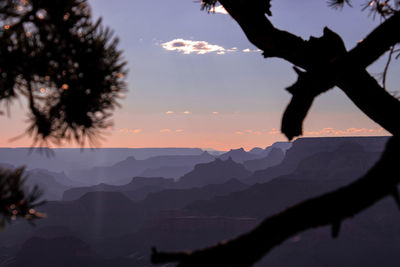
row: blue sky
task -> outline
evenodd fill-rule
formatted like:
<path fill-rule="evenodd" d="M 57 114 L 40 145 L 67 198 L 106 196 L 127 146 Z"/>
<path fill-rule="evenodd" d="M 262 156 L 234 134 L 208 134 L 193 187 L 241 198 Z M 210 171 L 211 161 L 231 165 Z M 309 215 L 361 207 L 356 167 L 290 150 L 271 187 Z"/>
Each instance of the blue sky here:
<path fill-rule="evenodd" d="M 115 124 L 103 146 L 108 147 L 169 147 L 173 146 L 198 147 L 213 147 L 219 149 L 260 146 L 264 147 L 276 141 L 285 139 L 278 133 L 281 115 L 291 96 L 283 89 L 294 83 L 296 78 L 291 65 L 279 59 L 264 59 L 249 42 L 235 21 L 225 14 L 210 14 L 200 11 L 200 4 L 190 0 L 159 1 L 103 0 L 91 0 L 93 16 L 103 18 L 103 23 L 111 28 L 120 39 L 120 48 L 124 50 L 124 57 L 128 61 L 129 73 L 127 78 L 129 91 L 122 103 L 122 108 L 116 111 L 114 118 Z M 353 8 L 346 7 L 341 11 L 330 9 L 324 0 L 297 1 L 281 0 L 272 2 L 272 22 L 278 27 L 308 39 L 310 35 L 320 36 L 325 25 L 342 36 L 349 50 L 380 22 L 368 16 L 368 12 L 361 12 L 360 4 L 354 3 Z M 339 89 L 334 89 L 317 99 L 305 124 L 306 135 L 311 136 L 387 134 L 354 107 Z M 30 144 L 28 138 L 8 144 L 8 138 L 20 134 L 25 128 L 23 110 L 13 108 L 12 118 L 0 118 L 1 122 L 11 126 L 1 136 L 1 146 L 25 146 Z M 212 53 L 198 54 L 194 52 L 189 54 L 177 51 L 170 51 L 161 45 L 176 39 L 184 39 L 187 45 L 190 41 L 201 41 L 200 47 L 206 43 L 224 48 L 225 54 Z M 396 90 L 400 80 L 393 74 L 399 71 L 399 65 L 396 61 L 390 69 L 389 90 Z M 369 69 L 373 73 L 383 71 L 382 60 Z M 250 48 L 249 54 L 242 51 Z"/>

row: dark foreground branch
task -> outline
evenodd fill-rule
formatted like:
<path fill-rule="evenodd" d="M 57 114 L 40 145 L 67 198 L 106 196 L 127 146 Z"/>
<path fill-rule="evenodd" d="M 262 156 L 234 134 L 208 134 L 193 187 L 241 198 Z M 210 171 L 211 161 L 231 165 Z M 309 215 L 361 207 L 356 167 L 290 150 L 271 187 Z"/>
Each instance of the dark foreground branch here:
<path fill-rule="evenodd" d="M 26 218 L 31 224 L 36 219 L 41 218 L 45 215 L 36 211 L 35 208 L 45 202 L 37 200 L 43 195 L 36 185 L 29 193 L 25 187 L 24 167 L 21 167 L 14 170 L 0 168 L 0 228 L 4 228 L 6 224 L 18 218 Z"/>
<path fill-rule="evenodd" d="M 275 28 L 265 15 L 265 10 L 254 6 L 266 1 L 252 0 L 221 0 L 219 1 L 237 22 L 243 30 L 250 42 L 262 50 L 265 57 L 279 57 L 306 70 L 308 79 L 301 79 L 301 83 L 296 83 L 297 90 L 284 115 L 281 131 L 290 139 L 302 134 L 302 124 L 315 97 L 338 85 L 356 105 L 370 118 L 394 135 L 400 135 L 399 121 L 400 102 L 381 88 L 367 72 L 365 68 L 374 62 L 394 45 L 400 42 L 400 35 L 396 33 L 400 25 L 400 13 L 396 12 L 389 18 L 375 29 L 363 40 L 347 53 L 339 36 L 326 28 L 322 37 L 318 38 L 312 37 L 307 41 L 291 33 Z"/>
<path fill-rule="evenodd" d="M 178 267 L 198 267 L 202 266 L 237 267 L 251 266 L 272 249 L 291 237 L 303 231 L 317 227 L 332 225 L 332 235 L 337 236 L 340 224 L 345 219 L 350 218 L 387 196 L 392 195 L 396 201 L 400 205 L 397 189 L 400 179 L 398 164 L 398 154 L 400 150 L 400 137 L 392 137 L 388 143 L 382 157 L 370 171 L 363 177 L 347 186 L 321 196 L 307 200 L 280 213 L 268 218 L 252 231 L 229 241 L 204 249 L 191 252 L 173 253 L 163 253 L 153 249 L 152 261 L 155 265 L 170 262 L 179 262 Z"/>

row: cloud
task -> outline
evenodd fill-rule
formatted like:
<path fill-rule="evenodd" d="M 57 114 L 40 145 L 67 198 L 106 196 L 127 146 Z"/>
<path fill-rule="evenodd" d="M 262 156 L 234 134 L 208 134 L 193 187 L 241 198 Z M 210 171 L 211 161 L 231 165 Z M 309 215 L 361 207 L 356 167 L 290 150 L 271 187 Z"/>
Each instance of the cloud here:
<path fill-rule="evenodd" d="M 309 131 L 305 130 L 304 133 L 305 136 L 338 136 L 359 135 L 376 135 L 383 134 L 385 133 L 383 128 L 353 128 L 355 127 L 344 129 L 336 129 L 331 127 L 327 127 L 320 130 L 313 131 Z M 272 128 L 268 133 L 268 134 L 273 135 L 281 134 L 282 133 L 275 128 Z"/>
<path fill-rule="evenodd" d="M 262 52 L 262 50 L 258 49 L 252 49 L 254 50 L 247 48 L 245 49 L 244 49 L 241 51 L 245 53 L 258 52 Z"/>
<path fill-rule="evenodd" d="M 177 133 L 183 133 L 185 131 L 182 129 L 178 129 L 174 131 Z"/>
<path fill-rule="evenodd" d="M 211 12 L 217 13 L 220 14 L 228 15 L 229 14 L 226 10 L 222 5 L 218 5 L 220 6 L 217 6 L 213 8 L 212 8 Z"/>
<path fill-rule="evenodd" d="M 169 129 L 162 129 L 161 128 L 160 133 L 169 133 L 172 131 Z"/>
<path fill-rule="evenodd" d="M 213 110 L 212 114 L 216 115 L 220 113 L 216 111 L 214 111 Z"/>
<path fill-rule="evenodd" d="M 166 114 L 174 114 L 174 111 L 168 111 L 166 112 L 164 113 Z"/>
<path fill-rule="evenodd" d="M 182 112 L 185 114 L 191 114 L 191 112 L 186 110 L 187 111 Z"/>
<path fill-rule="evenodd" d="M 271 131 L 268 132 L 268 134 L 272 135 L 276 135 L 282 133 L 275 128 L 272 128 Z"/>
<path fill-rule="evenodd" d="M 131 129 L 123 128 L 118 131 L 121 133 L 128 133 L 137 134 L 143 131 L 141 130 L 143 129 Z"/>
<path fill-rule="evenodd" d="M 325 135 L 332 136 L 352 135 L 363 135 L 367 134 L 370 135 L 383 134 L 385 129 L 381 128 L 353 128 L 355 127 L 344 129 L 345 130 L 335 129 L 330 127 L 328 128 L 324 128 L 318 131 L 304 131 L 305 136 L 306 135 L 312 135 L 316 136 Z"/>
<path fill-rule="evenodd" d="M 242 134 L 255 135 L 261 135 L 264 133 L 260 130 L 256 130 L 248 129 L 246 130 L 244 130 L 235 132 L 235 134 L 244 135 Z"/>
<path fill-rule="evenodd" d="M 224 54 L 228 52 L 233 52 L 237 50 L 238 49 L 225 49 L 224 47 L 217 45 L 211 44 L 205 41 L 201 41 L 185 40 L 180 38 L 167 42 L 161 44 L 161 45 L 165 50 L 172 51 L 182 52 L 184 54 L 204 54 L 211 53 Z"/>
<path fill-rule="evenodd" d="M 187 40 L 180 38 L 179 38 L 166 42 L 160 44 L 162 48 L 168 51 L 173 51 L 180 52 L 187 55 L 191 53 L 201 55 L 211 53 L 215 53 L 221 55 L 228 53 L 238 52 L 239 50 L 237 47 L 227 48 L 215 44 L 211 44 L 206 41 L 201 41 Z M 257 49 L 251 49 L 247 48 L 240 51 L 245 53 L 256 52 L 260 52 L 263 50 Z"/>

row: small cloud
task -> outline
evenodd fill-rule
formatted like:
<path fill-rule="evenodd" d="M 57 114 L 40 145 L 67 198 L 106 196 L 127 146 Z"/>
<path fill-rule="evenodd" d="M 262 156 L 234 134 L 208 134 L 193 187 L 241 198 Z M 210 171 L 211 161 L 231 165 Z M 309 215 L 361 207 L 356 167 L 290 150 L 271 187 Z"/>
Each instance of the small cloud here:
<path fill-rule="evenodd" d="M 182 129 L 178 129 L 174 131 L 177 133 L 183 133 L 185 131 Z"/>
<path fill-rule="evenodd" d="M 258 49 L 254 49 L 252 50 L 248 48 L 244 49 L 241 51 L 245 53 L 256 52 L 262 52 L 262 50 Z"/>
<path fill-rule="evenodd" d="M 182 113 L 187 114 L 191 114 L 191 112 L 189 111 L 185 111 Z"/>
<path fill-rule="evenodd" d="M 184 54 L 202 54 L 213 53 L 213 52 L 221 55 L 226 53 L 227 52 L 233 52 L 237 50 L 225 49 L 224 47 L 217 45 L 211 44 L 206 41 L 199 41 L 187 40 L 179 38 L 175 39 L 168 42 L 161 43 L 161 45 L 165 50 L 170 51 L 174 51 L 181 52 Z"/>
<path fill-rule="evenodd" d="M 262 135 L 263 134 L 262 131 L 258 130 L 246 129 L 248 130 L 240 131 L 239 130 L 240 134 L 258 135 Z"/>
<path fill-rule="evenodd" d="M 213 110 L 212 114 L 216 115 L 220 113 L 216 111 L 214 111 Z"/>
<path fill-rule="evenodd" d="M 213 8 L 212 9 L 211 11 L 215 13 L 227 15 L 229 14 L 226 10 L 222 5 L 218 5 L 220 6 L 217 6 Z"/>
<path fill-rule="evenodd" d="M 160 133 L 169 133 L 172 131 L 169 129 L 162 129 L 161 128 Z"/>
<path fill-rule="evenodd" d="M 164 113 L 166 114 L 174 114 L 174 111 L 168 111 L 166 112 Z"/>
<path fill-rule="evenodd" d="M 243 132 L 239 131 L 238 131 L 234 133 L 238 135 L 243 135 Z"/>
<path fill-rule="evenodd" d="M 383 134 L 385 129 L 381 128 L 369 128 L 371 129 L 365 128 L 355 128 L 353 127 L 342 130 L 340 129 L 335 129 L 331 127 L 327 127 L 317 131 L 304 131 L 305 136 L 306 135 L 319 136 L 338 136 L 353 135 L 357 135 L 374 134 L 372 135 L 379 134 Z"/>
<path fill-rule="evenodd" d="M 279 132 L 276 128 L 272 128 L 271 131 L 267 132 L 269 133 L 267 134 L 274 135 L 280 134 L 280 130 Z"/>
<path fill-rule="evenodd" d="M 129 133 L 136 134 L 142 132 L 142 129 L 131 129 L 123 128 L 118 131 L 121 133 Z"/>

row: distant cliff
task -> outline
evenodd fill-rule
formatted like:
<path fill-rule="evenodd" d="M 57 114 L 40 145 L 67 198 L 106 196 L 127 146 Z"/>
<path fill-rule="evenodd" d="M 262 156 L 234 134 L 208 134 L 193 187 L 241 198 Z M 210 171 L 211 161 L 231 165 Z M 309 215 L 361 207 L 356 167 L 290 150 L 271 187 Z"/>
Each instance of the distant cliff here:
<path fill-rule="evenodd" d="M 274 178 L 292 173 L 303 159 L 320 152 L 331 152 L 339 148 L 343 144 L 357 144 L 367 152 L 375 152 L 379 153 L 383 151 L 385 145 L 388 140 L 388 137 L 322 137 L 318 138 L 300 138 L 293 142 L 292 147 L 287 151 L 284 159 L 281 164 L 255 172 L 248 181 L 252 183 L 269 181 Z"/>

